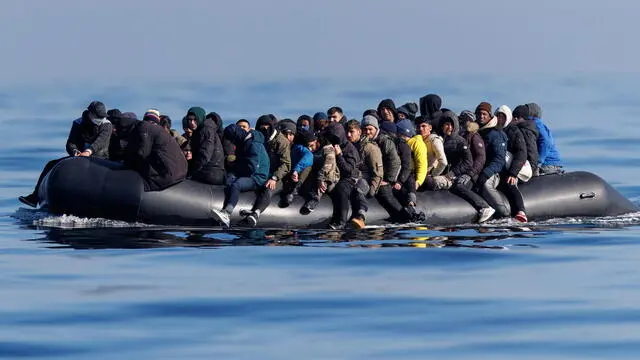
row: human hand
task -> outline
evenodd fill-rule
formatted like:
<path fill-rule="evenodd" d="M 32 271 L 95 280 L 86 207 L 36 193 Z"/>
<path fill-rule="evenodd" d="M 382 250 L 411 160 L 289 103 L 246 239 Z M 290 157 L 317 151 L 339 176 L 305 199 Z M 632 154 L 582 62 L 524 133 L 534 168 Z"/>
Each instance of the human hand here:
<path fill-rule="evenodd" d="M 272 179 L 270 179 L 266 182 L 265 187 L 272 190 L 273 190 L 277 187 L 276 186 L 277 181 Z"/>
<path fill-rule="evenodd" d="M 402 187 L 400 183 L 396 183 L 393 185 L 393 189 L 396 190 L 401 190 Z"/>

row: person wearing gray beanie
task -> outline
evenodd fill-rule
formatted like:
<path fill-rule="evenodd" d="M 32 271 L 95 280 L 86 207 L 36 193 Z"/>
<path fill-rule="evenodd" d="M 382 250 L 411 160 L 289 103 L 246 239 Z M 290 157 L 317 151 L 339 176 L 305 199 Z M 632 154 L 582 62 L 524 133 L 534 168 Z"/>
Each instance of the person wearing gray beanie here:
<path fill-rule="evenodd" d="M 363 128 L 363 129 L 368 125 L 370 125 L 376 128 L 377 129 L 379 129 L 379 123 L 377 118 L 371 115 L 367 115 L 365 116 L 364 116 L 362 121 L 361 124 L 361 128 Z"/>

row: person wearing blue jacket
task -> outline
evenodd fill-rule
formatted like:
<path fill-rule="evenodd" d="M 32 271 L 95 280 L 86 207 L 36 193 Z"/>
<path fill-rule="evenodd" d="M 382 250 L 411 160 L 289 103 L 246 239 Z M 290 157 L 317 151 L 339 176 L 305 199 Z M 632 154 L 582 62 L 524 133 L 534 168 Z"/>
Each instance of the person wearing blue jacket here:
<path fill-rule="evenodd" d="M 528 103 L 526 105 L 528 112 L 528 120 L 533 121 L 535 124 L 539 134 L 538 136 L 537 143 L 539 157 L 538 171 L 539 175 L 548 175 L 552 174 L 563 173 L 563 164 L 559 153 L 556 148 L 554 139 L 550 130 L 543 122 L 541 117 L 542 111 L 540 106 L 535 103 Z"/>
<path fill-rule="evenodd" d="M 293 145 L 291 149 L 292 172 L 284 179 L 283 186 L 283 190 L 281 196 L 281 207 L 288 207 L 293 201 L 296 194 L 302 183 L 304 182 L 310 171 L 314 163 L 314 153 L 318 147 L 316 135 L 309 131 L 301 131 L 296 134 Z"/>
<path fill-rule="evenodd" d="M 492 215 L 484 214 L 480 214 L 481 218 L 488 219 L 495 213 L 500 217 L 510 216 L 509 212 L 502 199 L 501 193 L 497 189 L 500 183 L 500 174 L 504 169 L 506 165 L 506 157 L 508 138 L 502 129 L 498 128 L 498 118 L 492 115 L 491 106 L 488 102 L 481 102 L 477 107 L 475 111 L 477 121 L 480 126 L 479 132 L 485 143 L 486 155 L 486 161 L 483 170 L 481 171 L 475 184 L 475 188 L 476 192 L 480 193 L 491 207 L 482 210 Z"/>
<path fill-rule="evenodd" d="M 270 161 L 264 145 L 265 140 L 262 134 L 258 131 L 252 130 L 246 131 L 236 124 L 233 124 L 224 129 L 224 138 L 230 140 L 235 146 L 235 150 L 236 160 L 232 169 L 228 169 L 225 191 L 225 199 L 222 209 L 212 209 L 212 215 L 214 219 L 228 228 L 230 224 L 230 215 L 238 202 L 240 193 L 255 190 L 264 186 L 268 178 L 270 167 Z"/>

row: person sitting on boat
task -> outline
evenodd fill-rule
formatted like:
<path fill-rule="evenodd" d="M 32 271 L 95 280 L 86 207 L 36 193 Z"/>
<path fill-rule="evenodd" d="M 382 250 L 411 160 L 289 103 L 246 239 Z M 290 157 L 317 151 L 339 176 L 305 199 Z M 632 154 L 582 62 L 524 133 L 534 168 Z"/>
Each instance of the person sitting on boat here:
<path fill-rule="evenodd" d="M 340 178 L 337 183 L 334 190 L 330 194 L 333 205 L 333 211 L 329 226 L 331 229 L 343 229 L 346 224 L 350 207 L 350 197 L 360 176 L 360 165 L 362 162 L 358 151 L 352 143 L 347 140 L 343 125 L 339 123 L 332 123 L 327 132 L 328 137 L 335 150 L 335 157 L 337 166 L 340 174 Z"/>
<path fill-rule="evenodd" d="M 69 156 L 54 160 L 49 161 L 45 166 L 40 175 L 33 192 L 25 196 L 20 196 L 18 199 L 24 204 L 35 208 L 39 202 L 38 192 L 41 184 L 44 178 L 55 165 L 60 161 L 67 158 L 76 156 L 87 157 L 109 158 L 109 150 L 110 140 L 113 130 L 112 124 L 107 119 L 107 113 L 105 105 L 99 101 L 92 101 L 79 119 L 74 120 L 66 143 L 66 150 Z"/>
<path fill-rule="evenodd" d="M 292 171 L 283 179 L 283 189 L 281 195 L 281 207 L 288 207 L 293 201 L 301 186 L 306 180 L 311 172 L 314 164 L 314 154 L 318 148 L 318 142 L 316 137 L 312 132 L 308 131 L 301 131 L 297 133 L 291 148 Z"/>
<path fill-rule="evenodd" d="M 446 189 L 470 203 L 478 213 L 477 223 L 481 223 L 487 221 L 496 211 L 479 195 L 471 190 L 471 175 L 468 174 L 472 171 L 473 161 L 472 154 L 467 142 L 463 137 L 459 135 L 459 124 L 458 117 L 452 110 L 445 110 L 441 118 L 439 133 L 443 136 L 444 142 L 444 150 L 449 164 L 446 172 L 442 175 L 428 178 L 427 188 L 434 190 L 442 190 Z"/>
<path fill-rule="evenodd" d="M 344 126 L 347 120 L 341 107 L 335 106 L 333 106 L 327 110 L 327 114 L 330 122 L 334 122 L 339 123 Z"/>
<path fill-rule="evenodd" d="M 505 167 L 508 142 L 507 135 L 500 129 L 496 127 L 498 123 L 498 118 L 492 115 L 492 106 L 487 102 L 481 102 L 476 108 L 475 112 L 477 121 L 480 126 L 479 132 L 485 142 L 486 158 L 485 167 L 479 175 L 474 187 L 475 191 L 482 195 L 483 197 L 495 211 L 498 217 L 508 217 L 509 213 L 504 203 L 503 204 L 501 193 L 497 190 L 500 183 L 500 174 Z"/>
<path fill-rule="evenodd" d="M 378 118 L 372 115 L 366 115 L 362 121 L 362 127 L 367 137 L 372 141 L 378 145 L 382 154 L 383 168 L 384 172 L 382 181 L 375 196 L 378 201 L 386 210 L 393 220 L 406 219 L 403 206 L 398 200 L 393 192 L 393 187 L 397 182 L 398 176 L 401 170 L 401 161 L 393 133 L 384 133 L 380 130 L 381 124 L 388 124 L 394 129 L 395 123 L 388 120 L 378 122 Z M 383 101 L 380 112 L 386 114 L 387 118 L 396 118 L 395 109 L 390 109 L 393 104 Z"/>
<path fill-rule="evenodd" d="M 143 115 L 143 121 L 136 122 L 129 135 L 129 139 L 123 154 L 123 162 L 126 167 L 138 172 L 143 179 L 145 191 L 159 191 L 183 181 L 187 175 L 187 162 L 179 145 L 160 125 L 160 112 L 156 109 L 150 109 Z"/>
<path fill-rule="evenodd" d="M 412 121 L 408 119 L 400 120 L 396 125 L 398 153 L 401 159 L 401 170 L 397 180 L 393 187 L 395 196 L 404 204 L 404 209 L 408 216 L 410 221 L 418 221 L 425 215 L 416 209 L 417 201 L 416 191 L 422 185 L 426 178 L 427 170 L 427 148 L 421 136 L 416 134 L 416 128 Z"/>
<path fill-rule="evenodd" d="M 260 214 L 270 205 L 272 197 L 278 184 L 282 185 L 282 179 L 291 171 L 291 155 L 290 144 L 288 140 L 277 128 L 277 121 L 274 115 L 261 115 L 256 122 L 256 127 L 262 134 L 266 140 L 265 146 L 270 159 L 270 165 L 269 178 L 264 185 L 258 192 L 256 200 L 251 210 L 244 210 L 240 212 L 240 216 L 245 216 L 243 222 L 252 227 L 257 225 Z"/>
<path fill-rule="evenodd" d="M 318 112 L 314 114 L 313 119 L 313 126 L 316 136 L 321 137 L 322 137 L 322 132 L 327 128 L 330 123 L 329 119 L 326 113 L 322 112 Z"/>
<path fill-rule="evenodd" d="M 225 196 L 222 208 L 220 209 L 212 208 L 212 215 L 213 219 L 227 227 L 230 227 L 230 216 L 239 200 L 240 193 L 256 190 L 264 186 L 268 178 L 270 165 L 270 161 L 264 143 L 264 136 L 258 131 L 254 130 L 246 131 L 236 124 L 231 124 L 224 129 L 224 138 L 228 139 L 234 143 L 236 151 L 236 160 L 233 167 L 227 170 L 227 178 L 225 190 Z"/>
<path fill-rule="evenodd" d="M 335 145 L 341 144 L 339 133 L 344 137 L 344 127 L 338 123 L 333 123 L 320 133 L 318 139 L 321 144 L 320 156 L 314 158 L 314 164 L 312 168 L 312 172 L 307 178 L 307 182 L 315 180 L 315 184 L 311 182 L 308 199 L 301 209 L 301 213 L 306 215 L 314 211 L 318 205 L 320 200 L 325 193 L 331 193 L 334 189 L 340 178 L 340 172 L 337 163 Z"/>
<path fill-rule="evenodd" d="M 187 112 L 186 116 L 190 127 L 194 132 L 190 141 L 190 145 L 192 158 L 189 162 L 188 174 L 192 180 L 212 185 L 224 185 L 226 180 L 225 163 L 225 159 L 224 152 L 221 140 L 218 134 L 218 122 L 214 121 L 215 116 L 205 117 L 205 110 L 201 107 L 191 107 Z"/>
<path fill-rule="evenodd" d="M 408 119 L 412 121 L 414 121 L 416 117 L 416 115 L 418 111 L 418 107 L 417 103 L 409 102 L 397 108 L 398 118 L 399 122 L 401 120 Z"/>
<path fill-rule="evenodd" d="M 422 138 L 427 148 L 427 161 L 428 165 L 427 170 L 427 176 L 437 176 L 442 174 L 448 163 L 444 151 L 442 137 L 433 131 L 433 125 L 423 117 L 420 117 L 416 119 L 418 131 Z M 438 114 L 438 120 L 433 120 L 437 123 L 442 114 Z M 425 183 L 423 183 L 424 188 Z"/>
<path fill-rule="evenodd" d="M 110 140 L 109 151 L 109 160 L 117 162 L 123 162 L 124 158 L 124 150 L 125 150 L 130 138 L 130 134 L 131 130 L 138 120 L 136 114 L 132 112 L 126 112 L 121 114 L 113 113 L 108 118 L 112 124 L 113 130 Z"/>
<path fill-rule="evenodd" d="M 501 105 L 495 112 L 498 122 L 497 127 L 502 129 L 507 136 L 508 140 L 507 150 L 510 154 L 511 158 L 510 163 L 507 162 L 505 169 L 501 175 L 502 185 L 502 189 L 511 204 L 512 213 L 515 213 L 514 219 L 521 222 L 527 222 L 526 210 L 523 197 L 517 186 L 518 181 L 528 181 L 532 175 L 531 171 L 531 167 L 527 159 L 527 148 L 523 133 L 517 125 L 513 124 L 512 117 L 512 113 L 509 107 L 505 105 Z M 521 180 L 523 169 L 528 167 L 529 172 L 526 180 Z"/>
<path fill-rule="evenodd" d="M 478 132 L 480 127 L 476 121 L 476 117 L 474 113 L 468 110 L 463 110 L 458 117 L 460 130 L 459 133 L 467 142 L 471 151 L 473 162 L 471 169 L 467 174 L 470 176 L 471 183 L 466 184 L 466 187 L 473 188 L 473 185 L 477 180 L 480 173 L 484 168 L 486 160 L 486 153 L 484 141 Z"/>
<path fill-rule="evenodd" d="M 182 119 L 182 123 L 183 131 L 184 131 L 182 135 L 186 140 L 190 140 L 193 133 L 193 131 L 190 127 L 186 117 L 185 115 Z"/>
<path fill-rule="evenodd" d="M 251 125 L 249 121 L 245 119 L 238 119 L 240 120 L 236 121 L 236 125 L 237 125 L 244 130 L 248 132 L 252 130 Z"/>
<path fill-rule="evenodd" d="M 301 132 L 308 131 L 314 134 L 315 134 L 313 126 L 313 120 L 309 115 L 305 115 L 303 114 L 298 117 L 296 125 L 297 125 L 297 132 Z"/>
<path fill-rule="evenodd" d="M 161 119 L 160 124 L 171 137 L 177 142 L 180 147 L 188 140 L 182 136 L 175 130 L 171 128 L 172 126 L 172 122 L 171 118 L 167 115 L 162 114 L 159 119 Z"/>
<path fill-rule="evenodd" d="M 392 99 L 383 99 L 379 104 L 377 110 L 378 117 L 383 121 L 397 122 L 398 116 L 397 110 L 395 104 Z"/>
<path fill-rule="evenodd" d="M 553 136 L 550 130 L 541 118 L 542 111 L 540 106 L 535 103 L 527 103 L 528 113 L 528 119 L 534 122 L 538 130 L 539 134 L 537 143 L 538 147 L 539 161 L 538 171 L 539 175 L 546 175 L 564 173 L 562 161 L 558 150 L 557 150 Z"/>
<path fill-rule="evenodd" d="M 277 126 L 278 131 L 286 138 L 290 145 L 293 144 L 297 130 L 297 126 L 295 122 L 291 119 L 286 118 L 278 121 Z"/>
<path fill-rule="evenodd" d="M 528 114 L 528 107 L 525 105 L 519 105 L 514 108 L 512 115 L 513 119 L 511 124 L 517 126 L 522 133 L 526 145 L 527 153 L 527 159 L 532 169 L 533 176 L 537 176 L 538 170 L 539 157 L 537 143 L 539 135 L 535 122 L 527 120 Z"/>
<path fill-rule="evenodd" d="M 441 97 L 435 94 L 429 94 L 424 96 L 419 99 L 419 107 L 422 120 L 421 122 L 426 122 L 431 124 L 434 129 L 438 129 L 438 123 L 439 119 L 442 114 L 441 108 L 442 104 L 442 100 Z"/>
<path fill-rule="evenodd" d="M 358 228 L 363 228 L 365 224 L 368 207 L 367 198 L 371 198 L 375 196 L 381 183 L 384 174 L 382 154 L 380 149 L 377 144 L 370 139 L 369 136 L 363 135 L 359 122 L 356 119 L 346 122 L 346 137 L 355 147 L 358 152 L 361 159 L 359 170 L 361 174 L 357 181 L 350 197 L 351 203 L 352 215 L 350 221 L 353 227 Z M 365 116 L 363 124 L 368 123 Z"/>

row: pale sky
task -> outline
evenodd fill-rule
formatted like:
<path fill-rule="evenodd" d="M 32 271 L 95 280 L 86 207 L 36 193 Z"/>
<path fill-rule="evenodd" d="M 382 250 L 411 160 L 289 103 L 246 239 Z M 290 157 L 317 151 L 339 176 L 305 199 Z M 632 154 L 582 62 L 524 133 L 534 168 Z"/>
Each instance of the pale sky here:
<path fill-rule="evenodd" d="M 451 74 L 482 74 L 519 73 L 530 77 L 533 73 L 637 72 L 640 56 L 636 39 L 640 31 L 640 1 L 589 2 L 574 0 L 509 1 L 331 0 L 314 1 L 292 0 L 236 0 L 232 1 L 202 0 L 169 1 L 165 0 L 3 0 L 0 12 L 0 51 L 3 68 L 0 78 L 3 84 L 59 81 L 63 79 L 124 83 L 141 79 L 175 80 L 214 80 L 335 77 L 382 77 L 386 78 Z"/>

